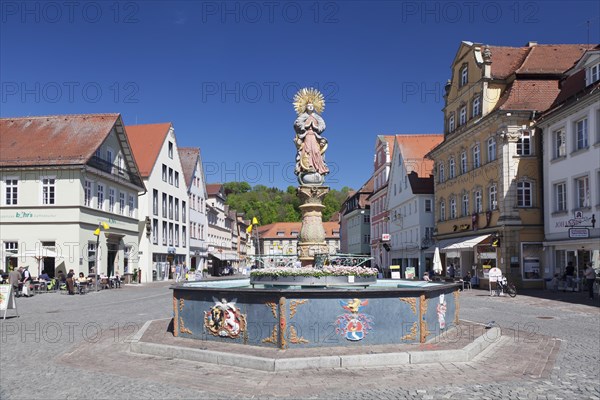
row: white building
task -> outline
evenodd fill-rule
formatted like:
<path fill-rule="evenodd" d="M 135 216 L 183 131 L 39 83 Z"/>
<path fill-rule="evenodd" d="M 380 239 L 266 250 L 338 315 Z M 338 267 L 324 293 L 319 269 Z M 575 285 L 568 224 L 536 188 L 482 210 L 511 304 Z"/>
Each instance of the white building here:
<path fill-rule="evenodd" d="M 302 226 L 302 222 L 278 222 L 258 227 L 258 234 L 260 245 L 260 255 L 263 259 L 264 263 L 269 266 L 284 266 L 296 260 L 298 252 L 298 236 Z M 328 254 L 334 254 L 339 253 L 340 245 L 340 227 L 338 222 L 332 221 L 327 221 L 322 223 L 325 233 L 325 241 L 328 247 Z"/>
<path fill-rule="evenodd" d="M 561 91 L 552 108 L 543 115 L 537 126 L 542 129 L 544 148 L 544 231 L 545 235 L 544 246 L 545 265 L 551 266 L 545 273 L 546 278 L 552 277 L 554 273 L 563 274 L 567 263 L 572 262 L 576 267 L 576 273 L 580 272 L 587 262 L 593 261 L 596 269 L 600 269 L 600 227 L 598 223 L 600 207 L 600 48 L 585 53 L 576 66 L 566 73 L 566 77 L 561 83 Z"/>
<path fill-rule="evenodd" d="M 225 203 L 226 199 L 223 184 L 207 184 L 207 202 L 208 234 L 207 238 L 209 249 L 209 270 L 212 275 L 220 275 L 223 268 L 237 260 L 238 256 L 236 251 L 232 251 L 232 220 L 228 213 L 228 208 Z"/>
<path fill-rule="evenodd" d="M 188 214 L 188 192 L 179 156 L 174 129 L 171 123 L 126 126 L 126 130 L 142 177 L 148 191 L 140 197 L 139 206 L 140 235 L 139 240 L 139 262 L 142 282 L 150 282 L 153 278 L 165 279 L 169 264 L 189 264 L 189 232 L 187 228 Z"/>
<path fill-rule="evenodd" d="M 400 266 L 402 277 L 407 277 L 407 270 L 417 277 L 422 277 L 424 272 L 431 269 L 432 258 L 433 254 L 427 254 L 422 251 L 433 244 L 433 232 L 435 224 L 434 202 L 433 161 L 423 158 L 429 151 L 443 141 L 443 134 L 404 134 L 395 136 L 393 154 L 389 182 L 387 188 L 387 209 L 389 213 L 389 227 L 391 254 L 391 265 Z"/>
<path fill-rule="evenodd" d="M 371 250 L 370 245 L 370 203 L 368 198 L 373 192 L 373 176 L 357 191 L 350 193 L 342 205 L 340 212 L 340 249 L 341 253 L 349 254 L 355 254 L 370 255 Z"/>
<path fill-rule="evenodd" d="M 117 270 L 122 274 L 137 268 L 138 232 L 138 195 L 145 189 L 119 114 L 95 114 L 91 115 L 65 115 L 0 119 L 0 172 L 1 176 L 0 235 L 2 253 L 0 269 L 7 270 L 8 264 L 28 266 L 34 277 L 44 270 L 51 276 L 73 269 L 76 274 L 82 272 L 86 275 L 97 270 L 102 274 L 113 275 Z M 94 232 L 102 221 L 110 226 L 95 237 Z M 95 267 L 99 243 L 100 267 Z M 8 257 L 15 254 L 20 257 Z"/>
<path fill-rule="evenodd" d="M 188 191 L 189 217 L 188 224 L 188 229 L 190 237 L 189 245 L 190 263 L 190 268 L 195 269 L 202 270 L 207 267 L 208 249 L 207 236 L 208 232 L 208 223 L 206 209 L 206 203 L 207 195 L 204 171 L 203 170 L 200 149 L 192 147 L 179 148 L 179 154 Z"/>

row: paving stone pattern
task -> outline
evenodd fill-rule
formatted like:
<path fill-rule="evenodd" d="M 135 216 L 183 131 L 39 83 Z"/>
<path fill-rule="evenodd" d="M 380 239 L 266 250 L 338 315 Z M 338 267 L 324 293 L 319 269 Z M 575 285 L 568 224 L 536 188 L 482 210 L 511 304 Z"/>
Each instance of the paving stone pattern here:
<path fill-rule="evenodd" d="M 346 368 L 292 371 L 273 373 L 140 355 L 128 352 L 128 338 L 148 320 L 170 318 L 172 311 L 171 293 L 166 282 L 144 285 L 128 285 L 123 288 L 73 296 L 49 294 L 17 299 L 20 317 L 0 322 L 0 399 L 102 399 L 191 398 L 384 399 L 600 399 L 600 311 L 598 300 L 587 300 L 582 293 L 558 293 L 540 298 L 536 292 L 515 297 L 489 297 L 485 291 L 473 290 L 462 293 L 460 310 L 462 319 L 480 323 L 494 321 L 503 331 L 502 339 L 470 362 L 369 368 Z"/>

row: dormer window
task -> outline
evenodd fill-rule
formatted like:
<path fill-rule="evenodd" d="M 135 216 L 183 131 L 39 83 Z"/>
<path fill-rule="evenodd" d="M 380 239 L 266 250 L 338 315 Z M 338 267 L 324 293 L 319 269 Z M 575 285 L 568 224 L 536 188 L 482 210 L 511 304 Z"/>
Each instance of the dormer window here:
<path fill-rule="evenodd" d="M 590 68 L 589 71 L 589 78 L 588 85 L 589 85 L 599 80 L 600 80 L 600 63 L 598 63 Z"/>
<path fill-rule="evenodd" d="M 461 70 L 460 75 L 460 87 L 461 87 L 465 86 L 468 82 L 468 66 L 465 65 Z"/>

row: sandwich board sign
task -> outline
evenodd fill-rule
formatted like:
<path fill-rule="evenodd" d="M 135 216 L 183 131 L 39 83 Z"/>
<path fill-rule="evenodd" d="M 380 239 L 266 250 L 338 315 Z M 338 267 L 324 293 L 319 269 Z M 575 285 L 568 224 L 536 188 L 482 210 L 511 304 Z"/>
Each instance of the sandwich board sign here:
<path fill-rule="evenodd" d="M 0 312 L 4 311 L 3 312 L 3 319 L 7 318 L 6 317 L 7 309 L 14 309 L 18 317 L 18 313 L 16 303 L 15 295 L 12 290 L 12 285 L 8 284 L 9 285 L 0 285 Z"/>

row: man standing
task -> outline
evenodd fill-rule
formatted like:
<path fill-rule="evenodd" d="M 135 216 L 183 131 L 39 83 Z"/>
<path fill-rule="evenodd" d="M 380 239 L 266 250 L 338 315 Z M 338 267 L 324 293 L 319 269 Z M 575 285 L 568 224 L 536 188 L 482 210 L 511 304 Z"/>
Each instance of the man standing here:
<path fill-rule="evenodd" d="M 17 269 L 13 267 L 9 274 L 9 283 L 11 286 L 14 294 L 16 297 L 18 293 L 19 283 L 21 279 L 21 274 L 23 269 L 24 268 L 20 267 Z"/>
<path fill-rule="evenodd" d="M 587 281 L 587 285 L 589 293 L 589 298 L 593 300 L 593 288 L 596 278 L 596 274 L 593 268 L 591 263 L 587 263 L 586 270 L 585 268 L 584 275 Z"/>
<path fill-rule="evenodd" d="M 573 286 L 573 280 L 574 276 L 575 268 L 572 261 L 570 261 L 567 266 L 565 270 L 565 272 L 567 287 L 572 288 Z M 563 290 L 566 291 L 566 290 L 567 289 Z"/>

